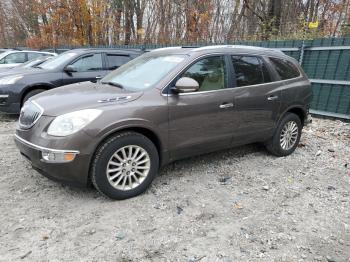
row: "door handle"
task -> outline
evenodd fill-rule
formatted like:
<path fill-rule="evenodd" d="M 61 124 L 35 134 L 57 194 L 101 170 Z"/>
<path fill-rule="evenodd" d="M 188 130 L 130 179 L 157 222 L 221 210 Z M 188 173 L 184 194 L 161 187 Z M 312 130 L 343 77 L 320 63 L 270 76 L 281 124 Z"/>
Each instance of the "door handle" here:
<path fill-rule="evenodd" d="M 97 76 L 95 77 L 97 80 L 102 79 L 102 76 Z"/>
<path fill-rule="evenodd" d="M 230 108 L 234 106 L 234 104 L 232 103 L 224 103 L 220 105 L 219 108 L 222 109 Z"/>
<path fill-rule="evenodd" d="M 277 100 L 278 98 L 278 96 L 276 95 L 272 95 L 268 97 L 267 100 L 270 101 Z"/>

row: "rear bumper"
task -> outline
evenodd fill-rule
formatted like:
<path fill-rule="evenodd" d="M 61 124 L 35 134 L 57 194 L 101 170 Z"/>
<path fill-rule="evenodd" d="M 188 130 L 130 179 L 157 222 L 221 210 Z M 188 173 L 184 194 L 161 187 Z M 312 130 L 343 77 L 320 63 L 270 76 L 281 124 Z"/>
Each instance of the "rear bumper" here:
<path fill-rule="evenodd" d="M 53 180 L 62 182 L 69 185 L 81 187 L 88 186 L 89 159 L 90 160 L 89 156 L 81 154 L 79 151 L 67 150 L 59 150 L 48 148 L 42 147 L 31 143 L 25 140 L 17 135 L 15 135 L 15 142 L 18 148 L 23 156 L 30 161 L 34 169 L 45 176 Z M 55 163 L 43 159 L 43 152 L 47 153 L 62 152 L 75 152 L 76 154 L 75 159 L 69 162 Z"/>
<path fill-rule="evenodd" d="M 308 126 L 307 125 L 312 123 L 312 118 L 310 114 L 308 113 L 306 116 L 305 120 L 304 121 L 304 126 Z"/>

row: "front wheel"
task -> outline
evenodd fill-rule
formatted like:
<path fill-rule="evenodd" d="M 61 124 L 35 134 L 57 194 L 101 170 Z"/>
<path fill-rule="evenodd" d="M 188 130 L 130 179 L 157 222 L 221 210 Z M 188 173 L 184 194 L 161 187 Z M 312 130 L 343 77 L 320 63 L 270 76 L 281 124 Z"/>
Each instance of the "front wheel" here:
<path fill-rule="evenodd" d="M 273 137 L 265 144 L 268 151 L 273 154 L 277 156 L 285 156 L 289 155 L 294 152 L 300 140 L 302 128 L 302 124 L 300 118 L 296 114 L 292 113 L 287 113 L 283 118 L 279 124 L 277 128 Z"/>
<path fill-rule="evenodd" d="M 138 195 L 144 192 L 151 184 L 158 171 L 159 163 L 159 158 L 157 149 L 151 140 L 141 134 L 134 132 L 124 132 L 116 135 L 106 140 L 98 149 L 92 161 L 91 172 L 91 179 L 93 184 L 98 191 L 109 198 L 120 200 L 130 198 Z"/>

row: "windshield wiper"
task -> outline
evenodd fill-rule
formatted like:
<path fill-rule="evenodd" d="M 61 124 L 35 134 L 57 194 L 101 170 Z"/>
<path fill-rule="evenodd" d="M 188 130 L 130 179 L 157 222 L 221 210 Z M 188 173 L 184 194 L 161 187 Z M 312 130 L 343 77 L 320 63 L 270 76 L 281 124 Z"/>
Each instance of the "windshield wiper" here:
<path fill-rule="evenodd" d="M 101 82 L 102 84 L 106 84 L 121 88 L 122 89 L 124 89 L 124 86 L 122 84 L 109 81 L 110 82 Z"/>
<path fill-rule="evenodd" d="M 43 69 L 41 66 L 35 66 L 32 68 L 36 68 Z"/>

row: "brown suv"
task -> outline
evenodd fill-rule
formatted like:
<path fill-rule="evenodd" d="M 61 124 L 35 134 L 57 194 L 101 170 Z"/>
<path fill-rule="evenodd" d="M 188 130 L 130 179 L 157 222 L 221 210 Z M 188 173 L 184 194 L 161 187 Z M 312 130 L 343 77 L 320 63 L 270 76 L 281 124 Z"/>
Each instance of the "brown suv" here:
<path fill-rule="evenodd" d="M 91 181 L 98 190 L 109 197 L 116 199 L 130 198 L 144 192 L 156 175 L 160 166 L 178 159 L 244 144 L 256 142 L 263 142 L 271 153 L 278 156 L 286 156 L 294 151 L 299 141 L 302 129 L 307 120 L 312 93 L 309 81 L 295 60 L 278 51 L 270 49 L 240 46 L 210 46 L 199 48 L 172 48 L 158 49 L 143 55 L 122 66 L 105 77 L 97 83 L 85 82 L 54 89 L 35 96 L 26 102 L 21 112 L 15 138 L 18 147 L 23 155 L 27 157 L 35 168 L 48 177 L 73 184 L 86 185 Z"/>

